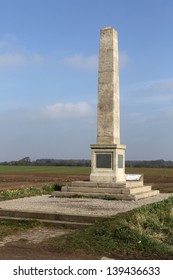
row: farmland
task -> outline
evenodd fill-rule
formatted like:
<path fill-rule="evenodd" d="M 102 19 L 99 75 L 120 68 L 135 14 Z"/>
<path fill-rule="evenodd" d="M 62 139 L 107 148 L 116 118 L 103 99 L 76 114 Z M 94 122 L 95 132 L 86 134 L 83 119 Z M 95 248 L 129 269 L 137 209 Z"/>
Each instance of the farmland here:
<path fill-rule="evenodd" d="M 87 180 L 90 172 L 90 168 L 86 167 L 79 167 L 47 166 L 0 166 L 0 190 L 20 188 L 28 186 L 41 186 L 49 184 L 63 184 L 69 181 L 76 180 Z"/>
<path fill-rule="evenodd" d="M 0 189 L 11 189 L 20 188 L 28 186 L 42 186 L 46 184 L 58 184 L 62 185 L 69 181 L 76 180 L 89 180 L 90 167 L 62 166 L 0 166 Z M 162 192 L 173 192 L 173 168 L 126 168 L 126 174 L 144 174 L 144 184 L 152 184 L 153 189 L 158 189 Z"/>

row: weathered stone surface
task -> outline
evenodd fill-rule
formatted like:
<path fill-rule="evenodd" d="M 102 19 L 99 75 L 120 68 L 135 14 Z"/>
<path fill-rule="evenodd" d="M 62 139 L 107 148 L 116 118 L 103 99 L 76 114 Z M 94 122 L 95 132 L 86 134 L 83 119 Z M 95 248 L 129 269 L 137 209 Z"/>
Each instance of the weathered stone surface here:
<path fill-rule="evenodd" d="M 64 197 L 86 197 L 95 198 L 106 199 L 127 200 L 137 200 L 157 195 L 160 191 L 155 191 L 151 189 L 151 186 L 147 185 L 141 185 L 141 180 L 138 181 L 134 180 L 136 181 L 131 181 L 131 186 L 127 188 L 126 184 L 111 183 L 105 182 L 100 183 L 96 182 L 78 181 L 71 182 L 71 185 L 62 187 L 62 192 L 55 192 L 54 191 L 53 196 Z M 139 185 L 137 185 L 137 182 L 139 182 Z"/>
<path fill-rule="evenodd" d="M 120 121 L 119 98 L 119 73 L 118 50 L 118 34 L 113 28 L 109 27 L 108 28 L 102 29 L 100 33 L 100 45 L 99 60 L 98 83 L 98 116 L 97 139 L 97 144 L 120 144 Z"/>
<path fill-rule="evenodd" d="M 66 192 L 60 192 L 56 191 L 52 193 L 52 196 L 57 197 L 75 197 L 80 198 L 78 197 L 87 198 L 91 198 L 106 199 L 125 200 L 138 200 L 143 199 L 149 197 L 155 196 L 155 195 L 159 194 L 159 191 L 155 190 L 145 192 L 145 190 L 141 192 L 136 194 L 126 193 L 115 193 L 115 191 L 111 193 L 109 192 L 104 192 L 106 193 L 101 192 L 100 193 L 98 189 L 98 192 L 81 192 L 83 191 L 75 192 L 74 192 L 70 190 Z"/>
<path fill-rule="evenodd" d="M 92 155 L 91 161 L 92 165 L 90 177 L 90 181 L 97 182 L 108 182 L 125 183 L 125 151 L 126 147 L 124 145 L 120 145 L 120 119 L 119 84 L 119 71 L 118 48 L 118 35 L 116 30 L 111 27 L 107 27 L 100 31 L 100 42 L 99 59 L 98 82 L 98 101 L 97 124 L 97 144 L 91 145 Z M 121 158 L 121 164 L 120 161 L 120 156 Z"/>

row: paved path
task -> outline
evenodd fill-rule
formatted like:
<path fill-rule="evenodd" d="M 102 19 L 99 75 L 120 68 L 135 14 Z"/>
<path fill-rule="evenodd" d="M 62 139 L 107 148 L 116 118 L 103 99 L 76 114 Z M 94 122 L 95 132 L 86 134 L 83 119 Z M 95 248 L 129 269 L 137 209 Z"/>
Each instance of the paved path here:
<path fill-rule="evenodd" d="M 7 210 L 37 212 L 53 213 L 66 214 L 76 215 L 95 216 L 101 216 L 105 217 L 115 215 L 120 212 L 125 212 L 135 208 L 137 208 L 143 205 L 150 204 L 159 201 L 163 200 L 173 195 L 173 194 L 160 194 L 156 196 L 136 201 L 131 201 L 109 200 L 96 199 L 80 198 L 60 198 L 52 197 L 49 195 L 45 195 L 26 198 L 23 198 L 5 201 L 0 201 L 0 209 Z"/>

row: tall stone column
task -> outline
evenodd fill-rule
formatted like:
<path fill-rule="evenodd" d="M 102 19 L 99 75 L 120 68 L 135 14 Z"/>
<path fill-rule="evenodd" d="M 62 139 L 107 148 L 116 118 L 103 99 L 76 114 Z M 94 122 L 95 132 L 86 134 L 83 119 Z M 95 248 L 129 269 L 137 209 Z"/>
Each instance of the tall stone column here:
<path fill-rule="evenodd" d="M 98 83 L 98 116 L 97 139 L 97 144 L 120 144 L 120 120 L 119 97 L 119 73 L 118 50 L 118 35 L 116 31 L 112 28 L 108 28 L 102 29 L 100 35 L 100 45 L 99 60 Z"/>
<path fill-rule="evenodd" d="M 116 30 L 111 27 L 108 27 L 101 30 L 100 35 L 99 67 L 98 76 L 98 101 L 97 124 L 97 144 L 91 145 L 92 155 L 92 161 L 90 181 L 99 182 L 106 182 L 125 183 L 125 146 L 120 144 L 120 117 L 119 84 L 119 72 L 118 49 L 118 35 Z"/>

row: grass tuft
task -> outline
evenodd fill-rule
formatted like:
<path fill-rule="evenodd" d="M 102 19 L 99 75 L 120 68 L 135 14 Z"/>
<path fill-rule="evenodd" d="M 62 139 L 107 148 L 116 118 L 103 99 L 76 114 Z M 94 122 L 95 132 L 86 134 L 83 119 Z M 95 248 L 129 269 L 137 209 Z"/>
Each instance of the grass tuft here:
<path fill-rule="evenodd" d="M 38 195 L 51 194 L 51 192 L 57 189 L 57 185 L 54 186 L 46 185 L 42 187 L 25 187 L 21 189 L 13 189 L 2 191 L 0 193 L 0 201 L 14 199 L 26 197 L 34 196 Z M 59 187 L 60 189 L 60 186 Z"/>

